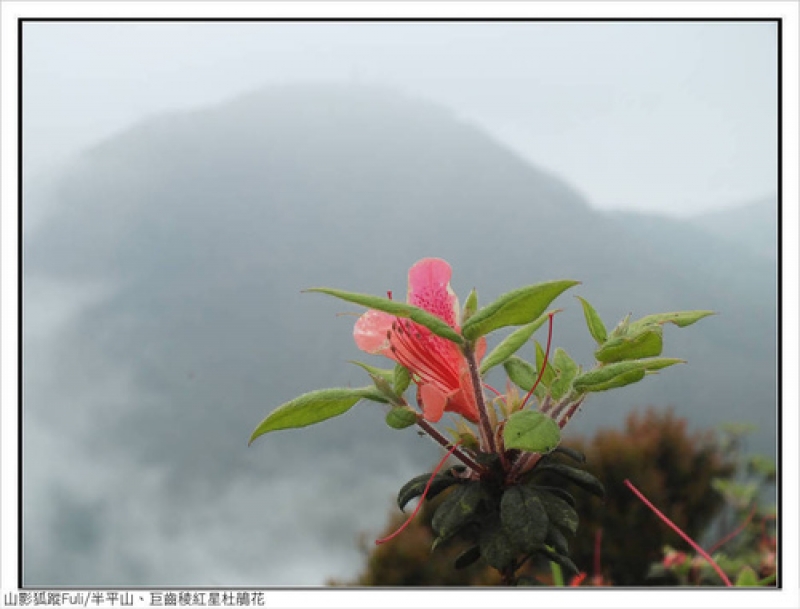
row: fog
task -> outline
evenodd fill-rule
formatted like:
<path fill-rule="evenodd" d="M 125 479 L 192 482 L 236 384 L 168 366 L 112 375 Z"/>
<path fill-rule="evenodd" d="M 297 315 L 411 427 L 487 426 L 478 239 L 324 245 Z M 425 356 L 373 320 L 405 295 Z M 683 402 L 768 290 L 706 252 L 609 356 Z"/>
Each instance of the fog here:
<path fill-rule="evenodd" d="M 363 566 L 359 535 L 375 536 L 391 513 L 393 494 L 406 479 L 430 468 L 440 453 L 429 440 L 385 427 L 381 406 L 369 403 L 314 428 L 272 434 L 247 447 L 250 431 L 273 407 L 307 390 L 369 382 L 348 360 L 361 359 L 351 337 L 354 307 L 300 290 L 322 285 L 378 294 L 404 291 L 406 269 L 420 257 L 441 256 L 453 263 L 455 288 L 462 298 L 475 286 L 484 304 L 508 289 L 559 277 L 582 280 L 581 290 L 611 327 L 624 316 L 690 308 L 718 310 L 721 314 L 689 329 L 667 328 L 665 353 L 691 362 L 612 396 L 595 396 L 571 424 L 577 434 L 622 424 L 626 414 L 645 405 L 672 406 L 697 429 L 733 420 L 760 424 L 749 448 L 775 457 L 776 281 L 775 30 L 769 24 L 323 23 L 27 23 L 24 28 L 23 459 L 24 582 L 30 586 L 321 585 L 329 578 L 352 579 Z M 555 341 L 587 366 L 593 346 L 574 298 L 564 297 Z"/>

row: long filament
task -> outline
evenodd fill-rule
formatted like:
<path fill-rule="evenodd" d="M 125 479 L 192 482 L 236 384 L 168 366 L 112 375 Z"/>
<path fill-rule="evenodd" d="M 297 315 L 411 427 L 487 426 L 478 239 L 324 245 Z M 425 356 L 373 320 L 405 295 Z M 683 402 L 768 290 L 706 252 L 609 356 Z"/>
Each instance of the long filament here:
<path fill-rule="evenodd" d="M 704 551 L 701 547 L 651 503 L 627 478 L 623 481 L 629 489 L 668 526 L 680 536 L 697 552 L 706 559 L 727 586 L 732 587 L 733 585 L 725 573 L 706 551 Z"/>
<path fill-rule="evenodd" d="M 545 371 L 548 360 L 551 344 L 553 325 L 553 319 L 554 313 L 550 313 L 548 316 L 548 335 L 544 358 L 539 374 L 534 384 L 524 398 L 521 408 L 524 408 L 528 400 L 538 385 Z"/>
<path fill-rule="evenodd" d="M 394 532 L 388 536 L 374 541 L 377 546 L 393 539 L 406 529 L 421 508 L 432 483 L 434 479 L 446 461 L 453 453 L 461 443 L 460 441 L 455 444 L 452 447 L 436 466 L 429 479 L 416 507 L 407 520 Z"/>

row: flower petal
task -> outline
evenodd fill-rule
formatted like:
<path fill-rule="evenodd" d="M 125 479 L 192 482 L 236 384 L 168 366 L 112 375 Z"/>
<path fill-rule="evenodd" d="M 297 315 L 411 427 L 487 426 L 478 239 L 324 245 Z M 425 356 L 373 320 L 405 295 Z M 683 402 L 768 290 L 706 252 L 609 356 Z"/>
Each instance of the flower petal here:
<path fill-rule="evenodd" d="M 448 401 L 448 397 L 439 389 L 431 384 L 424 384 L 419 387 L 420 397 L 422 405 L 424 418 L 428 421 L 436 423 L 441 419 Z"/>
<path fill-rule="evenodd" d="M 453 327 L 458 329 L 458 321 L 459 311 L 458 300 L 449 283 L 452 273 L 450 265 L 444 260 L 437 258 L 425 258 L 414 264 L 409 271 L 409 278 L 408 303 L 421 308 L 439 317 Z"/>
<path fill-rule="evenodd" d="M 359 349 L 371 354 L 385 355 L 391 357 L 390 344 L 388 334 L 396 317 L 380 311 L 374 310 L 370 310 L 360 316 L 355 325 L 353 333 L 356 344 Z"/>

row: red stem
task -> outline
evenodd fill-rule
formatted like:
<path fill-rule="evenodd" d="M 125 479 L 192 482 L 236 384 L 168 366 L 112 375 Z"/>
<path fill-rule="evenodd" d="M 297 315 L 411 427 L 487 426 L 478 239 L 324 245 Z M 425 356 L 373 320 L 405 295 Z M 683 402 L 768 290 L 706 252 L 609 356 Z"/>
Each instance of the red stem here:
<path fill-rule="evenodd" d="M 704 551 L 701 547 L 651 503 L 627 478 L 623 481 L 629 489 L 668 526 L 680 536 L 698 553 L 705 558 L 727 586 L 732 587 L 733 585 L 724 572 L 708 553 Z"/>
<path fill-rule="evenodd" d="M 596 532 L 595 536 L 594 559 L 594 573 L 595 577 L 600 576 L 601 570 L 601 562 L 600 557 L 602 534 L 603 530 L 600 527 Z"/>
<path fill-rule="evenodd" d="M 434 470 L 431 475 L 416 507 L 407 520 L 394 532 L 387 537 L 375 540 L 375 545 L 380 545 L 393 539 L 406 529 L 421 508 L 424 502 L 426 496 L 434 479 L 446 461 L 457 448 L 461 442 L 458 442 L 449 450 L 447 454 L 443 457 Z"/>
<path fill-rule="evenodd" d="M 545 371 L 548 360 L 551 344 L 553 325 L 553 317 L 555 313 L 550 313 L 548 316 L 548 335 L 544 358 L 538 377 L 523 401 L 520 409 L 524 408 L 528 400 L 538 385 Z"/>

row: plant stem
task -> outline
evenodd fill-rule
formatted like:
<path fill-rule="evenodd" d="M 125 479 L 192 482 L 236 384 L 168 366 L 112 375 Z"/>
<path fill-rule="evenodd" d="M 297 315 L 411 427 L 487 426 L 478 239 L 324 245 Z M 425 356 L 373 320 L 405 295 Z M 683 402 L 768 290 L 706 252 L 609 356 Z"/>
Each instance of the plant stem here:
<path fill-rule="evenodd" d="M 446 449 L 454 443 L 445 437 L 428 422 L 419 416 L 416 424 L 435 441 Z M 457 448 L 453 451 L 452 455 L 457 458 L 468 467 L 474 471 L 480 472 L 484 469 L 461 450 Z"/>
<path fill-rule="evenodd" d="M 491 424 L 489 418 L 478 367 L 474 349 L 474 344 L 468 341 L 463 348 L 464 355 L 467 361 L 474 392 L 479 413 L 479 425 L 481 440 L 481 449 L 489 453 L 496 453 L 497 449 Z"/>

